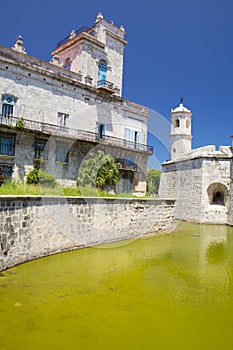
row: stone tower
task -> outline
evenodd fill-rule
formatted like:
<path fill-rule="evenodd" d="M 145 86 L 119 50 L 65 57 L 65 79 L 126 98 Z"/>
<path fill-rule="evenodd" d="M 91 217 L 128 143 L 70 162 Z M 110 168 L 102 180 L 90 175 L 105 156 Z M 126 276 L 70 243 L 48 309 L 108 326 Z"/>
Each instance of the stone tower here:
<path fill-rule="evenodd" d="M 180 101 L 180 105 L 176 108 L 171 110 L 170 116 L 171 118 L 171 122 L 170 145 L 170 160 L 173 160 L 181 158 L 186 154 L 191 151 L 192 146 L 191 123 L 192 112 L 183 105 L 183 100 L 181 97 Z"/>
<path fill-rule="evenodd" d="M 123 66 L 123 61 L 124 47 L 127 42 L 124 38 L 125 34 L 125 30 L 123 26 L 117 27 L 111 22 L 106 21 L 101 13 L 99 13 L 94 24 L 90 27 L 86 27 L 84 26 L 77 30 L 72 30 L 69 36 L 58 43 L 56 48 L 52 53 L 53 58 L 51 62 L 59 65 L 77 74 L 77 78 L 83 83 L 96 88 L 104 89 L 121 96 L 122 92 Z"/>

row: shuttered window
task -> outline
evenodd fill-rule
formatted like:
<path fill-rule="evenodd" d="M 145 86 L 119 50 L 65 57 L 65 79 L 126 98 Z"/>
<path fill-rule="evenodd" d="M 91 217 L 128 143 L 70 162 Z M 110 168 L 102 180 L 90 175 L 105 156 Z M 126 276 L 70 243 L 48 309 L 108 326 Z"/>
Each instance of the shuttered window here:
<path fill-rule="evenodd" d="M 0 155 L 13 156 L 14 156 L 15 152 L 15 135 L 10 133 L 9 134 L 5 133 L 0 133 Z"/>

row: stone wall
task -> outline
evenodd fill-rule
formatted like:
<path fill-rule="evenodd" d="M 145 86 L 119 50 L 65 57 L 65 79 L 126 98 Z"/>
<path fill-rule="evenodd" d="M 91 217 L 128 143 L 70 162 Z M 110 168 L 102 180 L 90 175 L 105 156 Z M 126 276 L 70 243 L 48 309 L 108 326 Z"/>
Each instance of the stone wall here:
<path fill-rule="evenodd" d="M 115 241 L 142 236 L 147 234 L 165 231 L 168 232 L 174 228 L 174 200 L 165 200 L 110 198 L 82 198 L 72 197 L 0 196 L 0 271 L 20 263 L 40 257 L 59 252 Z"/>
<path fill-rule="evenodd" d="M 213 158 L 206 158 L 203 163 L 202 176 L 202 201 L 201 205 L 202 211 L 202 218 L 201 222 L 210 223 L 227 224 L 229 221 L 229 212 L 228 212 L 230 201 L 230 196 L 229 198 L 230 190 L 230 185 L 231 181 L 230 178 L 230 174 L 231 158 Z M 225 205 L 221 205 L 210 203 L 210 199 L 208 195 L 208 190 L 211 184 L 219 184 L 223 185 L 226 190 L 226 201 Z"/>
<path fill-rule="evenodd" d="M 209 223 L 224 224 L 229 223 L 230 210 L 228 214 L 228 210 L 230 205 L 230 173 L 231 159 L 227 157 L 226 158 L 213 156 L 214 157 L 198 157 L 191 159 L 172 161 L 163 164 L 163 172 L 161 178 L 159 193 L 159 196 L 163 198 L 176 198 L 175 213 L 175 217 L 178 219 L 202 223 Z M 220 205 L 211 203 L 208 193 L 208 189 L 213 184 L 221 184 L 226 190 L 226 201 L 225 205 Z"/>
<path fill-rule="evenodd" d="M 201 181 L 202 173 L 202 161 L 190 160 L 179 162 L 172 162 L 163 165 L 163 171 L 160 183 L 159 196 L 163 198 L 176 198 L 175 213 L 175 217 L 178 219 L 190 221 L 200 221 L 200 207 L 202 191 L 202 179 Z"/>

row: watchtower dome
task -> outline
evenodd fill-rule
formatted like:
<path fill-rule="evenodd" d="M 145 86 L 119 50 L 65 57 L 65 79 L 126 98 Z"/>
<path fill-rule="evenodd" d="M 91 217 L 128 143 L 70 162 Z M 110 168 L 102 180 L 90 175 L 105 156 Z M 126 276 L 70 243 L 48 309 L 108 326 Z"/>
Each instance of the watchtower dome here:
<path fill-rule="evenodd" d="M 187 153 L 191 151 L 192 146 L 191 123 L 192 112 L 183 105 L 183 97 L 180 100 L 180 105 L 176 108 L 171 110 L 170 116 L 171 118 L 171 122 L 170 145 L 170 160 L 178 159 L 183 157 Z"/>

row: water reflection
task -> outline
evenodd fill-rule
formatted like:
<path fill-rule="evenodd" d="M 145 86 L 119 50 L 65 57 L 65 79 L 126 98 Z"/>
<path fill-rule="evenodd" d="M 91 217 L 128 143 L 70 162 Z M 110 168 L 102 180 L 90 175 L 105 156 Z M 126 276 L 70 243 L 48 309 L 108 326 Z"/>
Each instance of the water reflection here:
<path fill-rule="evenodd" d="M 0 349 L 9 350 L 18 349 L 64 349 L 68 348 L 89 349 L 177 349 L 182 350 L 232 348 L 233 344 L 231 325 L 233 321 L 233 281 L 232 277 L 233 261 L 233 228 L 225 226 L 202 225 L 181 223 L 173 233 L 130 241 L 123 245 L 108 244 L 102 249 L 96 247 L 52 256 L 27 263 L 2 273 L 0 277 L 0 323 Z"/>

